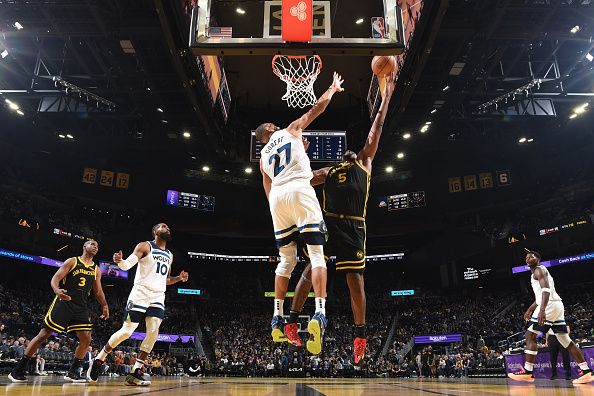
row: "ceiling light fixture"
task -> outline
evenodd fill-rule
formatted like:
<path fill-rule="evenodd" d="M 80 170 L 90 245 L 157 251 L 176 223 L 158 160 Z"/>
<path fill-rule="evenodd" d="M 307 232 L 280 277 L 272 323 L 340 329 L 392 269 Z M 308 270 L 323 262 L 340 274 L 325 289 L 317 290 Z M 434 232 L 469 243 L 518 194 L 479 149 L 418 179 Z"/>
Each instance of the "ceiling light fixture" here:
<path fill-rule="evenodd" d="M 245 173 L 247 174 L 251 174 L 252 172 L 252 168 L 250 167 L 246 167 L 245 169 Z"/>
<path fill-rule="evenodd" d="M 364 19 L 362 18 L 360 18 L 356 20 L 355 23 L 358 24 L 358 25 L 363 23 L 364 21 Z"/>
<path fill-rule="evenodd" d="M 17 20 L 14 24 L 14 26 L 17 30 L 21 30 L 23 29 L 23 25 L 19 22 Z"/>
<path fill-rule="evenodd" d="M 590 53 L 587 53 L 586 55 L 586 59 L 591 62 L 594 60 L 594 56 Z"/>
<path fill-rule="evenodd" d="M 58 137 L 64 139 L 66 136 L 62 134 L 57 135 L 60 136 Z"/>
<path fill-rule="evenodd" d="M 387 166 L 386 168 L 386 172 L 388 173 L 392 173 L 393 171 L 393 167 L 391 166 Z"/>
<path fill-rule="evenodd" d="M 429 113 L 434 114 L 437 112 L 437 109 L 431 109 L 433 110 Z"/>
<path fill-rule="evenodd" d="M 401 152 L 397 154 L 397 158 L 400 159 L 404 158 L 404 154 L 405 153 Z"/>
<path fill-rule="evenodd" d="M 529 142 L 529 143 L 534 141 L 534 139 L 532 138 L 528 139 L 527 142 Z"/>
<path fill-rule="evenodd" d="M 412 136 L 411 135 L 410 133 L 406 133 L 402 135 L 403 139 L 407 140 L 408 139 Z"/>
<path fill-rule="evenodd" d="M 22 117 L 24 114 L 24 112 L 20 110 L 16 110 L 17 114 L 21 115 Z"/>
<path fill-rule="evenodd" d="M 243 15 L 247 12 L 246 11 L 239 7 L 236 8 L 236 13 L 241 14 L 239 15 Z"/>
<path fill-rule="evenodd" d="M 528 140 L 524 137 L 523 137 L 519 139 L 519 143 L 523 143 L 527 141 Z"/>
<path fill-rule="evenodd" d="M 74 139 L 74 136 L 70 134 L 67 134 L 66 137 L 70 139 Z"/>
<path fill-rule="evenodd" d="M 442 90 L 443 92 L 444 90 L 444 92 L 449 90 L 450 89 L 449 85 L 446 85 Z"/>
<path fill-rule="evenodd" d="M 580 29 L 580 27 L 581 26 L 577 25 L 573 27 L 570 31 L 572 34 L 576 34 Z"/>
<path fill-rule="evenodd" d="M 576 118 L 577 116 L 578 115 L 574 113 L 570 115 L 569 118 L 572 119 Z"/>
<path fill-rule="evenodd" d="M 190 132 L 186 132 L 188 131 L 184 132 L 183 133 L 183 137 L 186 138 L 190 138 L 191 136 Z"/>
<path fill-rule="evenodd" d="M 163 109 L 159 108 L 157 108 L 157 111 L 161 113 L 163 113 Z"/>
<path fill-rule="evenodd" d="M 424 125 L 420 130 L 421 133 L 425 133 L 429 128 L 429 126 L 428 125 Z"/>
<path fill-rule="evenodd" d="M 7 49 L 3 50 L 0 54 L 2 58 L 6 58 L 8 55 L 9 54 L 7 50 L 5 50 Z"/>
<path fill-rule="evenodd" d="M 431 125 L 432 123 L 433 122 L 429 121 L 424 124 L 426 125 Z"/>
<path fill-rule="evenodd" d="M 211 169 L 207 166 L 203 166 L 202 169 L 202 171 L 207 172 L 211 171 L 209 170 Z"/>

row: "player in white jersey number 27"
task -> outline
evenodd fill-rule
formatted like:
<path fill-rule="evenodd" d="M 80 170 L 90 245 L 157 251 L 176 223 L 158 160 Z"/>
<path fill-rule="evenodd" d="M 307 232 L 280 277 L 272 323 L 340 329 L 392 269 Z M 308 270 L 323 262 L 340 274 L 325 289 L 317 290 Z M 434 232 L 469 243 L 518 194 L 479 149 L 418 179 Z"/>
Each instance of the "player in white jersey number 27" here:
<path fill-rule="evenodd" d="M 535 301 L 525 313 L 524 318 L 529 324 L 525 337 L 526 338 L 525 361 L 524 367 L 513 373 L 509 373 L 508 377 L 514 380 L 528 382 L 534 382 L 534 364 L 538 350 L 536 338 L 539 333 L 545 334 L 552 331 L 561 345 L 569 351 L 579 367 L 579 375 L 572 383 L 577 384 L 582 384 L 594 381 L 594 374 L 585 359 L 581 351 L 569 337 L 564 315 L 564 305 L 555 288 L 554 280 L 546 267 L 540 264 L 541 257 L 538 252 L 526 250 L 526 262 L 531 272 L 531 285 L 535 294 Z"/>
<path fill-rule="evenodd" d="M 308 352 L 318 355 L 321 351 L 323 333 L 327 323 L 325 315 L 325 305 L 327 276 L 326 263 L 323 252 L 326 230 L 321 209 L 314 190 L 310 183 L 313 176 L 302 133 L 327 107 L 334 93 L 343 91 L 342 85 L 343 81 L 340 75 L 334 72 L 332 84 L 309 111 L 283 130 L 271 123 L 261 124 L 256 130 L 256 137 L 264 146 L 261 152 L 260 168 L 263 176 L 263 184 L 269 203 L 280 260 L 275 272 L 275 291 L 274 312 L 271 325 L 273 341 L 278 342 L 287 341 L 284 332 L 283 304 L 291 275 L 297 263 L 297 241 L 300 236 L 306 243 L 312 267 L 312 280 L 315 296 L 315 313 L 308 325 L 310 336 L 307 346 Z"/>
<path fill-rule="evenodd" d="M 144 317 L 146 325 L 146 335 L 140 347 L 140 352 L 132 371 L 126 378 L 125 384 L 132 386 L 149 386 L 151 381 L 145 380 L 143 373 L 144 362 L 150 353 L 157 339 L 160 325 L 164 317 L 164 305 L 166 286 L 188 280 L 188 273 L 183 271 L 176 277 L 170 276 L 171 268 L 173 261 L 173 255 L 166 247 L 167 242 L 171 241 L 171 235 L 169 227 L 162 222 L 153 227 L 152 232 L 154 240 L 141 242 L 137 244 L 133 252 L 127 259 L 123 259 L 122 251 L 115 253 L 113 259 L 121 270 L 128 270 L 138 264 L 133 287 L 128 298 L 124 322 L 121 329 L 114 333 L 93 361 L 87 372 L 88 381 L 96 382 L 103 367 L 106 356 L 123 341 L 129 338 Z"/>

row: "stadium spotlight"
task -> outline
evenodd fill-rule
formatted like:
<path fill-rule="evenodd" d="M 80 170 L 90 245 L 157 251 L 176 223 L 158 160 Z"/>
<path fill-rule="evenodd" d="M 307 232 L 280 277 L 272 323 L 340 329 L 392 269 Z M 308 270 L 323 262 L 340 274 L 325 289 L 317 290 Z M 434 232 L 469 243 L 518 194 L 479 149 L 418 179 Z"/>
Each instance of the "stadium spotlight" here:
<path fill-rule="evenodd" d="M 244 171 L 245 171 L 246 174 L 251 174 L 252 172 L 252 168 L 250 167 L 246 167 Z"/>
<path fill-rule="evenodd" d="M 364 19 L 362 18 L 360 18 L 356 20 L 355 23 L 358 24 L 358 25 L 363 23 L 364 21 Z"/>
<path fill-rule="evenodd" d="M 591 62 L 594 60 L 594 56 L 590 53 L 587 53 L 586 55 L 586 59 Z"/>
<path fill-rule="evenodd" d="M 429 113 L 433 114 L 437 112 L 437 109 L 433 108 L 435 109 L 431 109 L 433 110 Z"/>
<path fill-rule="evenodd" d="M 519 143 L 523 143 L 527 141 L 528 140 L 524 137 L 523 137 L 519 139 Z"/>
<path fill-rule="evenodd" d="M 580 27 L 581 26 L 577 25 L 573 27 L 570 31 L 572 34 L 576 34 L 580 29 Z"/>
<path fill-rule="evenodd" d="M 24 112 L 20 110 L 16 110 L 17 114 L 21 115 L 22 117 L 24 114 Z"/>
<path fill-rule="evenodd" d="M 8 55 L 9 54 L 7 50 L 5 48 L 0 54 L 0 55 L 2 58 L 6 58 Z"/>
<path fill-rule="evenodd" d="M 191 136 L 190 132 L 185 131 L 184 133 L 183 131 L 183 137 L 186 138 L 190 138 Z"/>
<path fill-rule="evenodd" d="M 74 136 L 70 134 L 67 134 L 66 137 L 70 139 L 74 139 Z"/>
<path fill-rule="evenodd" d="M 574 113 L 579 115 L 580 114 L 584 113 L 589 104 L 588 102 L 587 102 L 573 109 Z"/>
<path fill-rule="evenodd" d="M 159 108 L 157 108 L 157 111 L 161 113 L 163 113 L 163 109 Z"/>
<path fill-rule="evenodd" d="M 449 90 L 450 89 L 449 85 L 446 85 L 442 90 L 443 92 L 444 90 L 444 92 Z"/>
<path fill-rule="evenodd" d="M 530 143 L 534 141 L 534 139 L 532 138 L 531 138 L 526 141 Z"/>
<path fill-rule="evenodd" d="M 13 102 L 8 99 L 5 99 L 5 101 L 8 105 L 11 110 L 15 110 L 15 111 L 20 109 L 21 108 L 17 104 Z"/>
<path fill-rule="evenodd" d="M 203 166 L 202 169 L 202 171 L 207 172 L 211 171 L 209 170 L 211 169 L 207 166 Z"/>
<path fill-rule="evenodd" d="M 239 15 L 243 15 L 247 12 L 246 11 L 239 7 L 236 8 L 236 13 L 241 14 Z"/>
<path fill-rule="evenodd" d="M 432 123 L 433 122 L 429 121 L 424 124 L 426 125 L 431 125 Z"/>
<path fill-rule="evenodd" d="M 393 167 L 391 166 L 387 166 L 386 168 L 386 172 L 388 173 L 392 173 L 393 171 Z"/>
<path fill-rule="evenodd" d="M 402 135 L 403 139 L 408 140 L 406 139 L 410 139 L 411 135 L 410 133 L 406 133 Z"/>
<path fill-rule="evenodd" d="M 58 138 L 65 139 L 66 137 L 66 136 L 62 134 L 57 135 L 60 137 Z"/>
<path fill-rule="evenodd" d="M 420 130 L 421 133 L 425 133 L 429 128 L 429 126 L 428 125 L 424 125 Z"/>
<path fill-rule="evenodd" d="M 397 158 L 400 159 L 404 158 L 404 154 L 403 152 L 399 152 L 397 155 Z"/>
<path fill-rule="evenodd" d="M 577 116 L 578 115 L 574 113 L 570 115 L 569 118 L 572 119 L 576 118 Z"/>
<path fill-rule="evenodd" d="M 22 30 L 23 29 L 23 25 L 20 22 L 16 21 L 13 26 L 18 30 Z"/>

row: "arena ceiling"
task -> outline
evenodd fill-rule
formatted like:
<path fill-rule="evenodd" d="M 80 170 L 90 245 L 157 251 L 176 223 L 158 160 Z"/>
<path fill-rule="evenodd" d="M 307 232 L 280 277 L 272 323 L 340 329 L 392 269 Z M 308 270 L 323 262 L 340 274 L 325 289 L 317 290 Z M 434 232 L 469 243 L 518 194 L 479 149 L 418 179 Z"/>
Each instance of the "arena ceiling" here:
<path fill-rule="evenodd" d="M 77 140 L 91 143 L 103 152 L 115 144 L 114 153 L 127 148 L 139 155 L 163 149 L 174 156 L 180 167 L 187 167 L 206 159 L 223 163 L 245 163 L 248 155 L 247 130 L 254 122 L 249 114 L 272 113 L 282 121 L 296 114 L 285 110 L 281 101 L 282 85 L 271 73 L 268 59 L 230 57 L 224 60 L 229 79 L 232 103 L 228 124 L 223 123 L 213 112 L 203 88 L 196 85 L 192 57 L 183 50 L 187 40 L 187 30 L 178 3 L 159 0 L 82 1 L 58 0 L 50 2 L 40 0 L 23 3 L 10 3 L 2 5 L 0 46 L 9 52 L 0 62 L 0 85 L 4 98 L 18 102 L 28 121 L 44 131 L 46 141 L 60 142 L 59 134 L 74 131 Z M 568 117 L 575 106 L 591 99 L 594 89 L 592 63 L 586 56 L 593 51 L 593 30 L 592 5 L 590 1 L 472 0 L 426 1 L 425 12 L 419 23 L 426 29 L 413 40 L 405 66 L 401 71 L 378 161 L 384 164 L 395 162 L 395 152 L 407 152 L 406 161 L 396 162 L 398 170 L 407 171 L 423 165 L 428 155 L 447 155 L 453 144 L 464 150 L 498 138 L 497 144 L 514 146 L 525 131 L 539 129 L 543 140 L 571 122 Z M 365 96 L 370 79 L 369 59 L 331 58 L 325 63 L 325 70 L 337 69 L 345 74 L 349 93 L 340 97 L 333 104 L 340 119 L 359 142 L 369 125 Z M 504 104 L 479 111 L 480 105 L 529 83 L 534 79 L 543 80 L 538 89 L 534 86 L 527 95 L 508 98 L 508 106 L 524 101 L 548 100 L 553 103 L 556 115 L 512 115 L 514 108 L 503 111 Z M 242 25 L 237 14 L 228 10 L 236 1 L 216 1 L 214 7 L 223 25 Z M 378 13 L 378 2 L 356 2 L 361 17 L 368 18 Z M 357 36 L 358 25 L 338 18 L 335 30 Z M 55 76 L 85 90 L 80 95 L 55 84 Z M 87 91 L 116 105 L 113 109 L 86 99 Z M 332 6 L 353 13 L 351 2 L 332 0 Z M 247 11 L 261 8 L 262 1 L 242 1 Z M 427 121 L 432 123 L 424 135 L 419 130 Z M 322 76 L 316 87 L 324 87 L 327 83 Z M 412 138 L 404 142 L 402 135 L 411 132 Z M 185 140 L 182 132 L 190 132 L 193 138 Z M 23 25 L 23 30 L 14 27 L 17 21 Z M 3 116 L 13 116 L 8 108 Z"/>

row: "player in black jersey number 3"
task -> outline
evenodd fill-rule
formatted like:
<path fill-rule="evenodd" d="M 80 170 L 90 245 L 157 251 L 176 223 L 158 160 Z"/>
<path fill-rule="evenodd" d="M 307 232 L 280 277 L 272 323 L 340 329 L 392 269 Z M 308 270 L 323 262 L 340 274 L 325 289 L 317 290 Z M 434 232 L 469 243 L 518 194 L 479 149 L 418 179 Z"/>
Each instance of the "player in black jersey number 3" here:
<path fill-rule="evenodd" d="M 83 244 L 83 252 L 81 256 L 67 259 L 52 278 L 50 283 L 53 290 L 56 295 L 44 319 L 44 326 L 36 337 L 32 339 L 26 349 L 23 357 L 8 376 L 13 382 L 23 382 L 27 380 L 25 375 L 31 362 L 35 359 L 33 356 L 39 348 L 53 333 L 76 332 L 79 342 L 70 368 L 64 379 L 71 382 L 86 382 L 85 378 L 80 376 L 79 372 L 82 367 L 83 360 L 91 341 L 92 325 L 90 319 L 88 305 L 88 298 L 92 289 L 98 302 L 102 308 L 101 318 L 105 320 L 109 318 L 109 311 L 106 299 L 101 286 L 101 272 L 97 264 L 92 261 L 98 250 L 98 243 L 92 239 Z"/>

